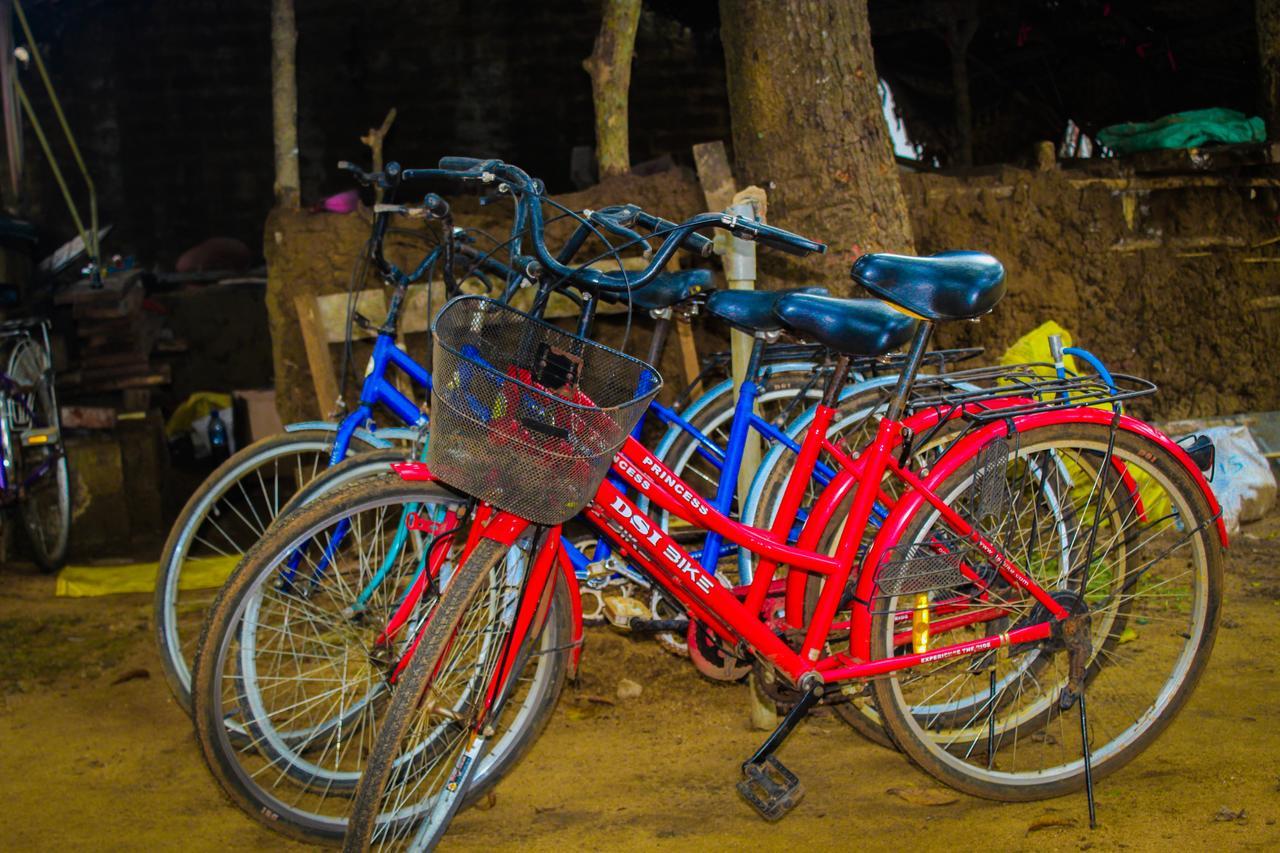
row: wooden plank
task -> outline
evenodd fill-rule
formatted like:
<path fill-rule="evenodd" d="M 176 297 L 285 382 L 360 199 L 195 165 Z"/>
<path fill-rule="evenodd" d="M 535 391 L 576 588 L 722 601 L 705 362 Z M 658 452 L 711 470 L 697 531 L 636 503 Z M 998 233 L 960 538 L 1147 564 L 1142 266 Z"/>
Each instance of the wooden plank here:
<path fill-rule="evenodd" d="M 146 388 L 168 384 L 171 380 L 171 372 L 168 365 L 162 365 L 150 373 L 99 378 L 92 381 L 82 375 L 79 384 L 74 386 L 77 392 L 82 394 L 136 388 Z"/>
<path fill-rule="evenodd" d="M 145 374 L 158 371 L 161 367 L 154 367 L 145 361 L 119 364 L 109 364 L 90 367 L 83 364 L 80 369 L 81 381 L 87 383 L 97 379 L 123 376 Z"/>
<path fill-rule="evenodd" d="M 87 355 L 82 355 L 80 360 L 81 368 L 87 373 L 99 368 L 126 365 L 139 365 L 145 368 L 149 360 L 148 354 L 130 350 L 115 352 L 104 352 Z"/>
<path fill-rule="evenodd" d="M 401 309 L 399 331 L 401 335 L 427 332 L 434 317 L 446 302 L 442 283 L 436 282 L 429 302 L 426 284 L 410 286 Z M 345 340 L 347 317 L 348 295 L 343 292 L 312 297 L 326 343 L 339 343 Z M 388 297 L 385 289 L 367 289 L 358 294 L 357 311 L 379 325 L 386 316 Z M 555 292 L 549 301 L 546 316 L 549 320 L 578 316 L 580 310 L 568 297 Z M 535 288 L 524 288 L 516 293 L 510 304 L 519 310 L 528 310 L 532 305 Z M 625 269 L 643 269 L 647 262 L 644 258 L 623 258 Z M 598 314 L 625 313 L 626 307 L 614 304 L 601 304 Z M 352 333 L 353 340 L 370 339 L 377 333 L 353 326 Z M 462 292 L 480 293 L 484 291 L 477 281 L 473 285 L 463 282 Z M 593 264 L 592 268 L 617 270 L 617 263 Z"/>
<path fill-rule="evenodd" d="M 89 279 L 83 279 L 68 286 L 57 293 L 53 301 L 59 305 L 90 303 L 99 304 L 111 304 L 121 299 L 128 290 L 141 283 L 142 270 L 131 270 L 105 276 L 100 287 L 95 289 Z"/>
<path fill-rule="evenodd" d="M 736 190 L 736 183 L 731 170 L 723 140 L 693 145 L 693 152 L 698 178 L 705 196 L 708 210 L 717 211 L 725 209 L 732 203 Z"/>
<path fill-rule="evenodd" d="M 59 409 L 63 428 L 70 429 L 113 429 L 117 422 L 117 412 L 114 408 L 106 407 L 76 406 L 64 406 Z"/>
<path fill-rule="evenodd" d="M 130 287 L 122 293 L 118 299 L 107 301 L 84 301 L 73 304 L 73 317 L 77 320 L 106 320 L 133 316 L 140 311 L 144 297 L 144 289 L 138 285 Z"/>
<path fill-rule="evenodd" d="M 691 323 L 682 321 L 676 319 L 676 337 L 678 342 L 681 370 L 686 388 L 691 385 L 700 372 L 700 363 L 697 351 L 694 333 Z"/>
<path fill-rule="evenodd" d="M 1204 188 L 1280 188 L 1280 178 L 1261 177 L 1243 178 L 1209 175 L 1174 175 L 1165 177 L 1101 178 L 1072 178 L 1067 180 L 1071 187 L 1081 189 L 1100 189 L 1118 192 L 1148 192 L 1160 190 L 1170 190 Z"/>
<path fill-rule="evenodd" d="M 295 305 L 321 416 L 327 416 L 337 405 L 339 390 L 333 363 L 329 349 L 329 343 L 315 297 L 303 295 L 295 298 Z"/>
<path fill-rule="evenodd" d="M 126 388 L 121 391 L 121 400 L 123 411 L 144 411 L 150 409 L 151 389 L 144 387 L 139 388 Z"/>
<path fill-rule="evenodd" d="M 106 379 L 79 386 L 76 390 L 83 394 L 132 389 L 149 388 L 170 384 L 171 376 L 167 373 L 156 373 L 136 376 L 128 376 L 111 379 Z"/>
<path fill-rule="evenodd" d="M 1113 252 L 1132 252 L 1166 248 L 1171 250 L 1189 252 L 1213 248 L 1245 248 L 1248 244 L 1243 238 L 1223 235 L 1194 236 L 1161 238 L 1125 238 L 1118 241 L 1107 249 Z"/>

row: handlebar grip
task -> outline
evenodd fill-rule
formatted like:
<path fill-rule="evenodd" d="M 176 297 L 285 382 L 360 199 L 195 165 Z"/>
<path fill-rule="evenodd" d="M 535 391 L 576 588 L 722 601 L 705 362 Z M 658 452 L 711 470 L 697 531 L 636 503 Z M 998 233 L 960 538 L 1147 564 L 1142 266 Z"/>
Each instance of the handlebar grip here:
<path fill-rule="evenodd" d="M 757 222 L 740 222 L 732 230 L 736 235 L 749 240 L 753 240 L 762 245 L 797 255 L 806 255 L 812 253 L 825 253 L 827 245 L 778 228 Z"/>
<path fill-rule="evenodd" d="M 445 200 L 435 193 L 428 193 L 423 200 L 423 208 L 432 216 L 436 218 L 443 218 L 449 214 L 450 210 L 450 206 Z"/>
<path fill-rule="evenodd" d="M 714 250 L 714 243 L 710 238 L 692 231 L 682 239 L 680 247 L 704 257 L 710 257 Z M 660 227 L 674 227 L 674 225 L 664 220 L 660 220 Z"/>
<path fill-rule="evenodd" d="M 438 163 L 438 168 L 451 171 L 473 171 L 479 166 L 490 161 L 472 157 L 452 156 L 445 156 L 440 159 Z"/>
<path fill-rule="evenodd" d="M 710 257 L 713 252 L 714 244 L 712 240 L 695 232 L 691 232 L 682 239 L 680 247 L 703 257 Z M 676 224 L 662 218 L 637 209 L 636 214 L 641 224 L 655 232 L 662 230 L 673 230 L 678 227 Z"/>
<path fill-rule="evenodd" d="M 350 173 L 361 185 L 368 186 L 377 182 L 380 176 L 379 175 L 366 172 L 355 164 L 349 161 L 342 160 L 337 163 L 337 169 Z"/>

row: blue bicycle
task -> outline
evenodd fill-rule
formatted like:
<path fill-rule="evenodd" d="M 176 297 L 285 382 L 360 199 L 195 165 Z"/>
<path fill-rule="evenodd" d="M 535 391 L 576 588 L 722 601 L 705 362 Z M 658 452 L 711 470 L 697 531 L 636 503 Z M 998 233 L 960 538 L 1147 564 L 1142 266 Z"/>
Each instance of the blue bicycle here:
<path fill-rule="evenodd" d="M 440 272 L 457 287 L 513 295 L 527 279 L 499 259 L 500 250 L 517 257 L 524 224 L 517 209 L 510 241 L 481 252 L 461 230 L 432 249 L 406 273 L 385 258 L 384 245 L 405 235 L 390 226 L 392 215 L 437 219 L 453 233 L 447 205 L 437 196 L 430 196 L 417 208 L 387 203 L 378 214 L 363 258 L 394 292 L 387 316 L 378 329 L 357 409 L 337 423 L 322 421 L 298 423 L 233 455 L 207 478 L 179 514 L 160 556 L 154 600 L 156 638 L 166 678 L 178 704 L 190 714 L 190 675 L 200 625 L 217 588 L 286 507 L 365 476 L 383 472 L 388 462 L 403 459 L 424 438 L 427 415 L 392 380 L 398 372 L 424 392 L 430 391 L 431 374 L 396 343 L 396 330 L 408 287 Z M 725 466 L 733 473 L 716 492 L 718 506 L 732 505 L 748 429 L 777 441 L 785 424 L 817 398 L 829 366 L 821 347 L 763 346 L 775 333 L 764 333 L 756 349 L 752 379 L 736 397 L 732 380 L 710 381 L 724 366 L 717 358 L 698 380 L 707 390 L 686 406 L 655 404 L 650 422 L 666 427 L 656 452 L 673 459 L 677 473 L 699 469 L 698 480 L 715 482 Z M 695 311 L 724 312 L 730 323 L 747 307 L 758 317 L 767 315 L 776 293 L 706 295 L 710 276 L 703 270 L 691 270 L 660 277 L 646 287 L 611 297 L 654 316 L 656 323 L 650 358 L 658 356 L 672 322 L 687 321 Z M 641 601 L 652 629 L 665 621 L 684 622 L 646 583 L 603 548 L 575 537 L 570 553 L 587 599 L 586 619 L 603 619 L 605 594 Z M 590 213 L 581 222 L 559 256 L 568 262 L 589 240 L 609 234 L 643 245 L 672 225 L 629 204 Z M 362 183 L 397 190 L 404 174 L 394 163 L 377 176 L 343 164 Z M 685 636 L 660 630 L 656 637 L 673 652 L 684 653 Z M 391 411 L 401 426 L 375 428 L 373 413 L 380 406 Z M 685 241 L 695 254 L 709 255 L 711 241 L 694 234 Z M 706 557 L 712 566 L 724 555 L 714 542 Z M 622 247 L 603 252 L 595 260 L 614 258 Z M 372 327 L 352 309 L 351 320 Z M 863 372 L 884 368 L 869 363 Z M 734 422 L 749 426 L 734 433 Z"/>
<path fill-rule="evenodd" d="M 214 603 L 197 659 L 196 726 L 210 767 L 232 797 L 253 815 L 271 815 L 281 829 L 302 838 L 332 837 L 343 830 L 347 796 L 357 782 L 367 742 L 389 687 L 378 649 L 394 651 L 413 638 L 452 572 L 453 536 L 469 526 L 472 507 L 445 488 L 416 492 L 413 500 L 384 473 L 380 478 L 314 497 L 313 502 L 283 516 L 250 551 Z M 704 452 L 697 459 L 721 470 L 716 501 L 732 505 L 745 437 L 752 428 L 770 441 L 789 441 L 778 421 L 754 411 L 769 395 L 766 345 L 779 329 L 771 319 L 777 294 L 732 292 L 701 296 L 705 277 L 688 273 L 660 278 L 647 287 L 578 292 L 586 323 L 604 296 L 659 311 L 696 301 L 701 310 L 757 334 L 750 380 L 728 408 L 740 420 L 723 446 L 693 416 L 712 407 L 654 408 L 652 418 L 688 435 Z M 578 590 L 561 573 L 547 630 L 540 634 L 519 696 L 508 704 L 515 719 L 528 715 L 536 722 L 511 726 L 520 738 L 505 744 L 499 737 L 479 776 L 498 778 L 546 713 L 582 634 L 569 600 Z M 638 226 L 664 237 L 677 227 L 630 207 L 610 208 L 579 218 L 578 229 L 559 256 L 566 265 L 590 236 L 631 231 Z M 632 571 L 598 546 L 576 547 L 572 533 L 563 543 L 578 577 L 610 583 Z M 381 374 L 396 365 L 389 342 L 377 347 L 360 408 L 337 431 L 339 451 L 344 436 L 353 435 L 389 385 Z M 308 519 L 354 491 L 371 496 L 367 505 L 332 527 L 310 529 Z M 505 296 L 526 276 L 539 280 L 538 302 L 558 285 L 553 276 L 530 268 L 534 261 L 516 254 L 504 264 L 514 275 L 506 279 Z M 374 627 L 393 609 L 403 613 L 403 632 L 380 640 Z M 790 403 L 801 407 L 817 364 L 811 360 L 803 365 L 803 381 L 788 389 Z M 639 616 L 636 626 L 687 631 L 688 620 L 654 618 L 651 613 Z M 510 551 L 512 573 L 523 571 L 524 557 L 540 544 L 528 537 Z M 360 456 L 341 462 L 321 479 L 339 477 L 368 461 Z M 712 566 L 727 552 L 713 541 L 699 550 Z M 668 239 L 649 264 L 665 264 L 675 244 Z M 541 222 L 530 222 L 533 240 L 541 238 Z M 702 242 L 685 240 L 686 247 L 699 252 Z M 709 226 L 723 219 L 718 214 L 705 214 Z M 412 454 L 403 449 L 389 453 L 403 460 Z M 403 405 L 391 409 L 402 417 L 411 413 Z M 385 473 L 386 461 L 367 463 Z M 424 370 L 415 380 L 431 382 Z"/>

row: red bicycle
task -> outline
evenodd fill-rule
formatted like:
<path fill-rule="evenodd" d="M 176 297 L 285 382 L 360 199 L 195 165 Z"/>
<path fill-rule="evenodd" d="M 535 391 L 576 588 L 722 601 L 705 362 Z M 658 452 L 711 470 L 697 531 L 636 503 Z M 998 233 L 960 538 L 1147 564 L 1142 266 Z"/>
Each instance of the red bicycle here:
<path fill-rule="evenodd" d="M 1034 365 L 972 371 L 915 381 L 935 323 L 988 313 L 1004 293 L 1002 267 L 980 253 L 948 253 L 924 259 L 870 254 L 853 265 L 854 281 L 916 319 L 908 359 L 873 441 L 855 451 L 826 437 L 849 356 L 886 354 L 905 340 L 872 320 L 865 301 L 790 293 L 773 310 L 790 331 L 842 353 L 769 529 L 751 527 L 726 517 L 628 435 L 629 419 L 658 389 L 633 359 L 487 300 L 466 296 L 447 305 L 435 326 L 434 428 L 427 463 L 396 466 L 404 481 L 440 481 L 476 499 L 465 558 L 397 672 L 397 682 L 355 797 L 346 846 L 430 848 L 446 830 L 517 680 L 562 573 L 558 526 L 581 511 L 632 564 L 643 569 L 696 619 L 698 641 L 729 663 L 765 667 L 792 709 L 743 768 L 739 791 L 767 819 L 778 819 L 797 803 L 804 788 L 773 753 L 812 707 L 872 697 L 892 738 L 920 767 L 956 789 L 996 800 L 1032 800 L 1087 789 L 1093 819 L 1092 781 L 1120 768 L 1147 747 L 1183 706 L 1210 657 L 1220 607 L 1225 526 L 1196 460 L 1158 429 L 1121 412 L 1120 401 L 1152 393 L 1155 386 L 1134 377 L 1059 376 Z M 748 586 L 726 588 L 636 505 L 639 498 L 756 554 L 760 564 Z M 820 456 L 840 472 L 812 505 L 803 499 Z M 518 542 L 530 557 L 512 571 Z M 916 449 L 941 442 L 946 450 L 919 455 Z"/>

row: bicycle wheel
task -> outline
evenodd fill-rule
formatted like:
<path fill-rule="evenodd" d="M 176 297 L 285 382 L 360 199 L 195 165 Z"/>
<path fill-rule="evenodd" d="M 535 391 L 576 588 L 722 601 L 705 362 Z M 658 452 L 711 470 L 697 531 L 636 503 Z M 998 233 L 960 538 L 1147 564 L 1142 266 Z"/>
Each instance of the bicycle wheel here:
<path fill-rule="evenodd" d="M 267 437 L 237 452 L 211 473 L 187 502 L 173 526 L 160 556 L 153 605 L 156 638 L 164 674 L 175 699 L 187 714 L 191 714 L 191 667 L 201 624 L 219 586 L 290 501 L 302 488 L 326 470 L 336 432 L 320 429 L 309 429 Z M 373 448 L 353 435 L 350 453 L 363 453 Z"/>
<path fill-rule="evenodd" d="M 52 364 L 47 349 L 32 337 L 22 337 L 11 353 L 7 374 L 23 390 L 6 400 L 10 447 L 5 448 L 7 459 L 15 460 L 17 467 L 8 473 L 24 487 L 18 510 L 33 559 L 42 570 L 51 572 L 61 568 L 67 559 L 71 521 L 70 471 L 61 434 L 60 419 L 53 382 Z"/>
<path fill-rule="evenodd" d="M 1087 693 L 1090 749 L 1095 780 L 1117 770 L 1146 748 L 1172 720 L 1197 683 L 1212 649 L 1221 597 L 1222 556 L 1208 502 L 1181 464 L 1157 444 L 1128 432 L 1116 432 L 1113 452 L 1124 471 L 1108 461 L 1109 428 L 1090 424 L 1068 424 L 1026 431 L 1011 439 L 1002 480 L 1010 486 L 1010 518 L 1025 519 L 991 531 L 995 544 L 1087 626 L 1088 643 L 1074 645 L 1078 678 L 1071 680 L 1072 648 L 1057 629 L 1049 639 L 976 655 L 943 657 L 872 683 L 885 726 L 904 751 L 927 772 L 961 791 L 991 799 L 1022 801 L 1062 795 L 1084 787 L 1083 743 L 1070 684 Z M 950 644 L 1049 621 L 1047 611 L 1011 585 L 991 584 L 989 598 L 948 611 L 953 618 L 998 609 L 1004 616 L 946 632 L 940 642 Z M 871 625 L 874 660 L 912 652 L 898 616 L 916 606 L 915 592 L 879 597 Z M 980 504 L 984 478 L 964 465 L 936 490 L 953 509 L 978 522 L 968 507 Z M 934 510 L 920 512 L 899 541 L 910 547 L 955 540 Z M 1018 486 L 1048 476 L 1064 478 L 1061 486 Z M 983 558 L 956 545 L 966 562 L 981 568 Z M 1066 505 L 1050 514 L 1043 505 L 1048 496 Z"/>
<path fill-rule="evenodd" d="M 437 540 L 435 527 L 463 526 L 449 514 L 465 501 L 439 487 L 426 487 L 389 476 L 354 483 L 318 499 L 282 520 L 252 549 L 213 605 L 195 664 L 195 723 L 206 762 L 235 803 L 275 829 L 298 838 L 333 841 L 342 835 L 352 794 L 388 698 L 387 680 L 395 663 L 434 608 L 441 585 L 449 586 L 459 545 L 452 540 Z M 564 674 L 564 659 L 549 654 L 532 674 L 525 716 L 548 713 Z M 419 591 L 410 590 L 434 541 L 443 560 L 433 582 Z M 405 599 L 411 602 L 408 622 L 389 644 L 378 637 Z M 498 742 L 481 775 L 499 778 L 512 742 Z M 567 646 L 568 629 L 547 631 L 548 649 Z M 563 600 L 557 613 L 569 613 Z"/>
<path fill-rule="evenodd" d="M 532 643 L 518 656 L 513 672 L 520 674 L 498 712 L 498 718 L 477 734 L 475 725 L 491 680 L 507 649 L 506 644 L 527 573 L 512 565 L 506 545 L 482 539 L 445 592 L 391 698 L 353 802 L 344 850 L 431 849 L 443 834 L 454 813 L 476 797 L 487 784 L 471 775 L 476 762 L 491 759 L 500 742 L 487 746 L 505 730 L 508 738 L 519 737 L 521 753 L 531 745 L 545 725 L 551 706 L 536 718 L 522 719 L 521 707 L 527 703 L 527 670 L 545 655 L 532 654 Z"/>

